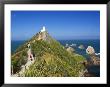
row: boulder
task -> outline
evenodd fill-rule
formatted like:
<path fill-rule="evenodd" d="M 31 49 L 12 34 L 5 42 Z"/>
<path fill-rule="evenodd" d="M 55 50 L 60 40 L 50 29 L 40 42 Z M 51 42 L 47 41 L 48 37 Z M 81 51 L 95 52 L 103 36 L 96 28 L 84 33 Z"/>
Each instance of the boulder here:
<path fill-rule="evenodd" d="M 68 47 L 69 45 L 67 43 L 65 47 Z"/>
<path fill-rule="evenodd" d="M 74 47 L 78 46 L 76 44 L 71 44 L 70 46 Z"/>
<path fill-rule="evenodd" d="M 69 46 L 66 50 L 70 53 L 72 53 L 76 50 L 74 48 L 70 47 Z"/>
<path fill-rule="evenodd" d="M 88 46 L 86 50 L 86 53 L 90 55 L 94 55 L 95 53 L 95 51 L 93 47 L 92 46 Z"/>
<path fill-rule="evenodd" d="M 84 47 L 85 46 L 81 45 L 77 48 L 82 49 L 84 49 Z"/>
<path fill-rule="evenodd" d="M 94 55 L 91 56 L 91 61 L 93 65 L 100 65 L 100 58 L 95 56 L 96 55 L 92 56 Z"/>

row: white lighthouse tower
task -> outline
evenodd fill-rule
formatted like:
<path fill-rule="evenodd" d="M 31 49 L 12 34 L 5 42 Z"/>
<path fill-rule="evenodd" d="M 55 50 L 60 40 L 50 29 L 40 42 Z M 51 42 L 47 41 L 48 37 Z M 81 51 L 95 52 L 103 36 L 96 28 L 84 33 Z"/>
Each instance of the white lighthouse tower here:
<path fill-rule="evenodd" d="M 45 32 L 46 30 L 44 25 L 43 28 L 42 27 L 41 32 Z"/>

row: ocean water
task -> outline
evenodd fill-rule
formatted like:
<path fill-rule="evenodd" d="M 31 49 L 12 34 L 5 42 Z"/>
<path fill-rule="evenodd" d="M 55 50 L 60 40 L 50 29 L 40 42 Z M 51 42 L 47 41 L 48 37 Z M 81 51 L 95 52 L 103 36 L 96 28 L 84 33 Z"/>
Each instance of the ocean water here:
<path fill-rule="evenodd" d="M 19 46 L 24 44 L 26 41 L 22 40 L 18 40 L 20 41 L 11 41 L 11 53 L 13 53 Z"/>
<path fill-rule="evenodd" d="M 91 58 L 90 57 L 88 54 L 87 56 L 86 49 L 88 46 L 92 46 L 95 50 L 95 53 L 100 53 L 100 40 L 57 40 L 64 46 L 66 46 L 67 43 L 69 46 L 72 44 L 76 44 L 76 46 L 71 46 L 72 47 L 75 49 L 75 52 L 85 57 L 87 60 Z M 13 53 L 18 47 L 26 42 L 27 41 L 11 41 L 11 52 Z M 89 72 L 95 73 L 95 76 L 98 76 L 99 78 L 100 74 L 100 66 L 93 66 L 88 68 Z M 84 49 L 81 49 L 77 48 L 81 45 L 85 46 L 84 47 Z"/>
<path fill-rule="evenodd" d="M 70 47 L 71 44 L 76 44 L 76 46 L 72 46 L 75 50 L 76 53 L 83 55 L 86 59 L 89 58 L 89 55 L 87 55 L 86 50 L 88 46 L 92 46 L 94 48 L 95 52 L 96 53 L 100 53 L 100 40 L 59 40 L 59 41 L 64 47 L 67 43 Z M 84 47 L 84 49 L 81 49 L 77 48 L 81 45 L 85 46 Z"/>

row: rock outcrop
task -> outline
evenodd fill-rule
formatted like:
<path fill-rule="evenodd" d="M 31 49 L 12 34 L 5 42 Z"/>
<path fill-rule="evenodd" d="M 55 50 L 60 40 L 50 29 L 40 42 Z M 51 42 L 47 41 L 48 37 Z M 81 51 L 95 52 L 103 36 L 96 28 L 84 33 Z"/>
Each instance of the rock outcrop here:
<path fill-rule="evenodd" d="M 66 43 L 65 47 L 69 47 L 68 43 L 67 45 Z"/>
<path fill-rule="evenodd" d="M 43 29 L 38 33 L 38 37 L 37 40 L 46 40 L 47 35 L 46 34 L 46 30 L 44 26 L 43 25 Z"/>
<path fill-rule="evenodd" d="M 81 45 L 77 48 L 82 49 L 86 48 L 82 45 Z"/>
<path fill-rule="evenodd" d="M 86 53 L 90 55 L 94 55 L 95 53 L 95 51 L 93 47 L 92 46 L 88 46 L 86 50 Z"/>
<path fill-rule="evenodd" d="M 69 46 L 74 47 L 78 46 L 76 45 L 78 44 L 72 44 Z"/>
<path fill-rule="evenodd" d="M 86 48 L 86 53 L 89 54 L 91 59 L 90 60 L 90 64 L 96 65 L 100 65 L 100 58 L 95 55 L 95 51 L 93 47 L 92 46 L 88 46 L 87 50 Z"/>
<path fill-rule="evenodd" d="M 89 56 L 91 57 L 91 62 L 95 65 L 100 65 L 100 58 L 95 56 L 96 55 Z"/>
<path fill-rule="evenodd" d="M 69 46 L 66 50 L 70 53 L 72 53 L 76 50 L 74 48 L 70 47 Z"/>

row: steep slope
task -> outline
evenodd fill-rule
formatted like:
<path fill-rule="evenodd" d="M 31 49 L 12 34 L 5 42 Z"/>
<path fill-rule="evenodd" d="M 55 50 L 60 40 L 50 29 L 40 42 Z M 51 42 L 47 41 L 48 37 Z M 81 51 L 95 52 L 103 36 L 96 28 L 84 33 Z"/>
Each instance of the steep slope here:
<path fill-rule="evenodd" d="M 30 44 L 32 52 L 34 55 L 35 60 L 33 64 L 29 66 L 29 69 L 26 69 L 22 76 L 31 77 L 40 77 L 61 76 L 65 77 L 68 76 L 79 76 L 79 73 L 86 68 L 80 63 L 83 62 L 85 60 L 84 57 L 75 53 L 71 53 L 66 50 L 61 44 L 50 36 L 49 35 L 47 31 L 43 31 L 45 32 L 39 32 L 23 45 L 18 48 L 12 56 L 12 62 L 13 70 L 12 70 L 14 74 L 19 72 L 21 70 L 21 66 L 26 64 L 27 60 L 28 61 L 27 57 L 28 59 L 27 53 L 28 49 L 27 45 Z"/>

